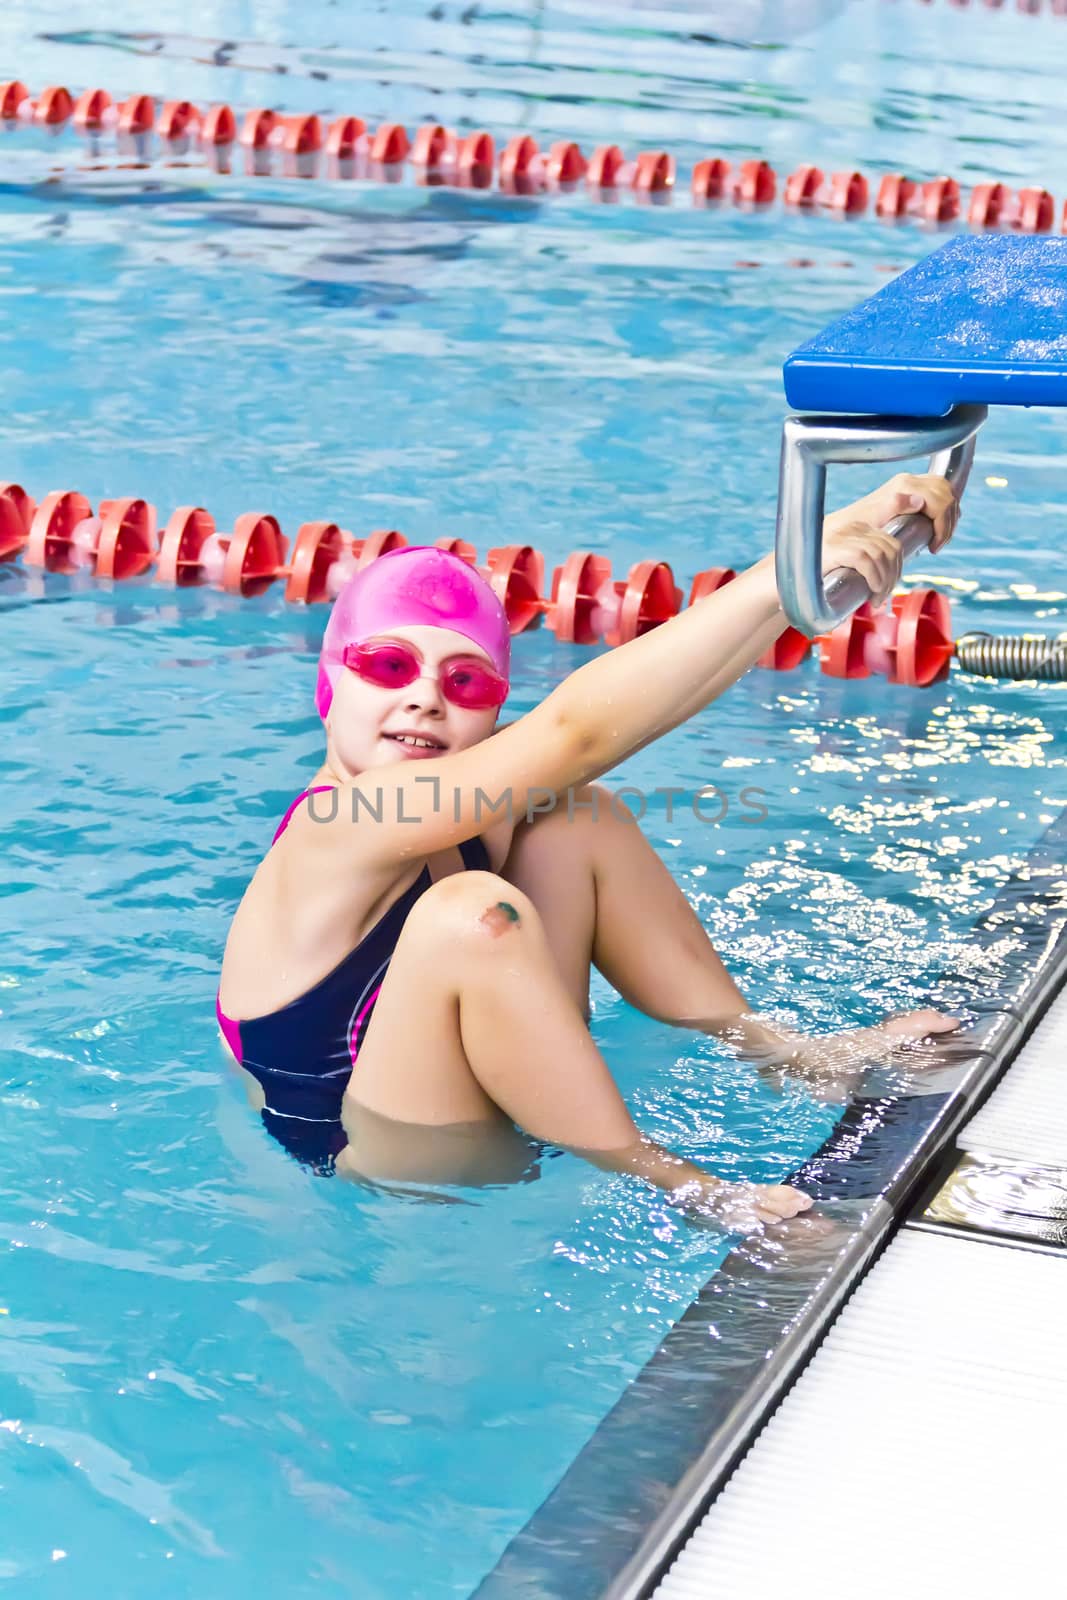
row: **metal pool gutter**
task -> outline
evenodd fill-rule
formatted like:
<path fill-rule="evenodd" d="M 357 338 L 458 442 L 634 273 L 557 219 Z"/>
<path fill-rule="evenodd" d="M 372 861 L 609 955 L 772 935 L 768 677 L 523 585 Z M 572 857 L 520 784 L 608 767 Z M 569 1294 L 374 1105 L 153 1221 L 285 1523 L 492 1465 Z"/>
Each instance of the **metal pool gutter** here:
<path fill-rule="evenodd" d="M 952 1144 L 954 1136 L 1001 1077 L 1067 977 L 1067 809 L 1039 841 L 975 927 L 971 952 L 1008 944 L 997 959 L 1010 973 L 997 995 L 967 1002 L 979 1019 L 963 1040 L 944 1043 L 938 1061 L 897 1094 L 883 1071 L 872 1068 L 825 1144 L 791 1176 L 818 1201 L 818 1210 L 833 1224 L 822 1238 L 769 1236 L 741 1243 L 731 1252 L 598 1428 L 556 1487 L 475 1592 L 475 1600 L 645 1600 L 757 1432 L 798 1374 L 849 1293 L 892 1238 L 906 1208 Z"/>

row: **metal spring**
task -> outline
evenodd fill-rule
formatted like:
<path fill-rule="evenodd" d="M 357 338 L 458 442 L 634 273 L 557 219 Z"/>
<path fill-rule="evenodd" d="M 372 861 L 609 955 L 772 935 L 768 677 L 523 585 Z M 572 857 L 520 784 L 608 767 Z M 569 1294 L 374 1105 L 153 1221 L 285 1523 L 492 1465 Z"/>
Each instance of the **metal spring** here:
<path fill-rule="evenodd" d="M 999 637 L 981 632 L 966 635 L 956 642 L 956 658 L 962 670 L 979 675 L 1004 679 L 1067 680 L 1067 634 L 1054 638 Z"/>

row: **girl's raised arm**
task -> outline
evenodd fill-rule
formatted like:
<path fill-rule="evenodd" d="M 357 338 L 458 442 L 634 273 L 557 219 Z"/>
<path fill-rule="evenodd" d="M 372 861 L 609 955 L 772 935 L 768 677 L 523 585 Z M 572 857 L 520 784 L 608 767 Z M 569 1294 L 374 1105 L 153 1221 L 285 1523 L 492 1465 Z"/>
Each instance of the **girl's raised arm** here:
<path fill-rule="evenodd" d="M 318 797 L 300 829 L 311 848 L 324 851 L 337 860 L 357 858 L 367 868 L 430 855 L 482 833 L 503 816 L 515 822 L 548 797 L 590 781 L 613 767 L 641 742 L 667 731 L 685 717 L 677 709 L 695 700 L 704 705 L 726 686 L 722 672 L 749 638 L 780 614 L 772 570 L 761 564 L 660 627 L 576 669 L 533 710 L 482 742 L 435 759 L 401 762 L 367 770 L 341 786 L 336 797 Z"/>
<path fill-rule="evenodd" d="M 767 556 L 722 588 L 649 632 L 577 668 L 532 711 L 482 742 L 438 759 L 403 762 L 365 772 L 341 787 L 336 805 L 317 807 L 330 818 L 316 828 L 322 848 L 332 854 L 355 851 L 366 866 L 427 856 L 480 834 L 503 815 L 515 822 L 548 797 L 592 781 L 711 703 L 753 663 L 785 626 L 775 581 L 773 556 Z M 900 575 L 900 546 L 889 534 L 844 512 L 826 520 L 823 551 L 824 571 L 847 565 L 863 574 L 876 601 L 888 596 Z M 921 497 L 943 545 L 954 521 L 955 501 L 944 478 L 900 478 L 880 492 L 885 499 Z"/>

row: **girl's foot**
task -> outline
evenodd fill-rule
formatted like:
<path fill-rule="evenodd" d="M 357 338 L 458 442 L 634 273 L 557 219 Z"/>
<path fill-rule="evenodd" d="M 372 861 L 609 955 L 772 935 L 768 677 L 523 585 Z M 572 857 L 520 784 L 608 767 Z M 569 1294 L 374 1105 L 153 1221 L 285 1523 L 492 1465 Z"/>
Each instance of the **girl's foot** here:
<path fill-rule="evenodd" d="M 833 1100 L 846 1098 L 863 1070 L 875 1060 L 886 1061 L 924 1040 L 955 1032 L 961 1021 L 929 1007 L 889 1017 L 875 1026 L 820 1036 L 780 1036 L 774 1041 L 768 1032 L 763 1043 L 742 1047 L 741 1052 L 761 1070 L 800 1077 L 822 1098 Z"/>

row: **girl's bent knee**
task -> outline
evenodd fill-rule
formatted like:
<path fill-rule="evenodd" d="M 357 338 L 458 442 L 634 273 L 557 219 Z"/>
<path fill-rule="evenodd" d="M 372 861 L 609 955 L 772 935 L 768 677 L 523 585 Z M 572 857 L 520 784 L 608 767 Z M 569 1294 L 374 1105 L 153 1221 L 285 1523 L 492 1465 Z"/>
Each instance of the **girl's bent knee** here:
<path fill-rule="evenodd" d="M 526 894 L 495 873 L 470 870 L 438 881 L 418 901 L 412 913 L 423 929 L 450 942 L 471 942 L 484 951 L 502 941 L 510 943 L 510 936 L 534 928 L 539 920 L 535 907 Z"/>

